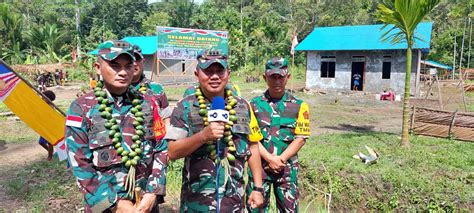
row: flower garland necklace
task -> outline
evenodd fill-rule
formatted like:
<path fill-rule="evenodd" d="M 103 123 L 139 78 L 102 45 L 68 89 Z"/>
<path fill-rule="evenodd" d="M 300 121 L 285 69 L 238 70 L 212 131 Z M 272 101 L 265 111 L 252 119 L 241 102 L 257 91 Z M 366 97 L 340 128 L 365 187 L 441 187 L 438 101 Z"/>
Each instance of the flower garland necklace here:
<path fill-rule="evenodd" d="M 112 108 L 107 106 L 109 102 L 106 91 L 103 88 L 103 83 L 99 82 L 94 90 L 94 95 L 95 95 L 99 105 L 99 110 L 101 117 L 107 120 L 105 126 L 108 131 L 110 137 L 118 154 L 121 155 L 121 161 L 129 170 L 125 184 L 125 188 L 127 191 L 127 197 L 131 197 L 133 199 L 135 193 L 140 191 L 139 187 L 135 188 L 136 182 L 136 165 L 140 162 L 142 151 L 141 146 L 144 133 L 143 128 L 144 116 L 141 105 L 143 97 L 139 95 L 135 95 L 135 97 L 132 101 L 133 106 L 131 110 L 135 117 L 133 124 L 136 133 L 132 137 L 133 143 L 130 147 L 130 151 L 126 150 L 122 145 L 122 134 L 116 118 L 112 118 Z M 148 89 L 144 84 L 140 84 L 139 93 L 145 94 Z"/>
<path fill-rule="evenodd" d="M 225 93 L 227 95 L 225 108 L 229 113 L 229 122 L 225 126 L 224 136 L 223 140 L 227 145 L 227 150 L 226 159 L 231 162 L 235 161 L 235 156 L 231 153 L 236 153 L 236 149 L 231 131 L 232 127 L 237 120 L 236 112 L 234 109 L 238 101 L 234 98 L 231 90 L 226 89 Z M 208 118 L 208 106 L 201 90 L 198 86 L 195 94 L 198 100 L 200 109 L 199 114 L 203 119 L 204 128 L 209 125 Z M 207 151 L 209 151 L 211 159 L 216 160 L 217 158 L 217 154 L 215 141 L 208 141 L 207 144 L 208 144 Z"/>

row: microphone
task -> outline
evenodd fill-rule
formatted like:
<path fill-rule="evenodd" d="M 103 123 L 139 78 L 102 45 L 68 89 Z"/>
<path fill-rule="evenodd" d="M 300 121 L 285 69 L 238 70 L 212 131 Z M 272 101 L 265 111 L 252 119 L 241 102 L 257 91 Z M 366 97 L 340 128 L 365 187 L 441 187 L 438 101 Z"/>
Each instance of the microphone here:
<path fill-rule="evenodd" d="M 225 103 L 224 98 L 220 96 L 217 96 L 212 99 L 211 109 L 208 113 L 208 122 L 223 122 L 227 123 L 229 120 L 229 113 L 226 109 L 225 111 Z"/>
<path fill-rule="evenodd" d="M 211 110 L 208 111 L 208 122 L 225 122 L 225 123 L 229 122 L 229 113 L 225 108 L 225 103 L 224 98 L 220 96 L 217 96 L 212 99 Z M 220 206 L 219 185 L 219 175 L 220 159 L 221 151 L 219 143 L 223 143 L 222 142 L 221 138 L 217 140 L 216 147 L 217 152 L 216 173 L 216 205 L 216 209 L 218 213 L 220 213 Z"/>

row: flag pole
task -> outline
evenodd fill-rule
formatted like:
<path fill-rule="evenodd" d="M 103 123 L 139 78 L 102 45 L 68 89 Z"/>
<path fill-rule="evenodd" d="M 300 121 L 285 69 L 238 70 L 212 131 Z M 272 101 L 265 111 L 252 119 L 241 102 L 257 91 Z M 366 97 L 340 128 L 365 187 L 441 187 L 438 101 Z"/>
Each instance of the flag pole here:
<path fill-rule="evenodd" d="M 294 53 L 293 51 L 292 58 L 292 68 L 295 72 L 296 69 L 294 65 Z M 294 81 L 295 75 L 291 80 L 291 85 L 292 83 L 291 87 L 292 86 L 293 93 L 295 93 L 294 90 Z"/>
<path fill-rule="evenodd" d="M 66 116 L 64 112 L 60 109 L 53 103 L 41 92 L 37 89 L 28 81 L 21 76 L 16 72 L 8 65 L 2 60 L 0 58 L 0 64 L 2 64 L 4 65 L 15 74 L 31 88 L 45 101 L 48 105 L 52 107 L 59 112 L 64 116 Z"/>
<path fill-rule="evenodd" d="M 290 52 L 292 56 L 292 70 L 295 71 L 296 69 L 294 65 L 294 60 L 295 56 L 294 58 L 295 52 L 295 42 L 294 42 L 296 35 L 296 29 L 295 29 L 292 36 L 291 41 L 291 50 Z M 294 90 L 295 90 L 294 87 L 294 80 L 295 76 L 294 75 L 292 79 L 290 79 L 291 81 L 291 86 L 293 93 L 295 93 Z"/>

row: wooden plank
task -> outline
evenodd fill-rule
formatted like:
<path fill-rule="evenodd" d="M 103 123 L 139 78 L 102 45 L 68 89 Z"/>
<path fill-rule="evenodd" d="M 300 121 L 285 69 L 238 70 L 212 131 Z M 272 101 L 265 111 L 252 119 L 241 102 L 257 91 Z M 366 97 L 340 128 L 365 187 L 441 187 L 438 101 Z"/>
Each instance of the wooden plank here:
<path fill-rule="evenodd" d="M 452 134 L 452 127 L 454 126 L 456 115 L 458 110 L 457 110 L 453 113 L 450 125 L 448 131 L 448 135 L 451 136 Z"/>
<path fill-rule="evenodd" d="M 414 111 L 416 114 L 412 116 L 411 132 L 414 134 L 423 135 L 446 138 L 452 136 L 457 140 L 474 141 L 474 113 L 468 113 L 456 111 L 452 112 L 452 111 L 437 110 L 425 108 L 417 107 Z"/>
<path fill-rule="evenodd" d="M 437 83 L 438 93 L 438 97 L 440 109 L 443 110 L 442 97 L 441 97 L 440 82 L 438 81 L 438 77 L 439 76 L 435 75 L 435 79 Z"/>

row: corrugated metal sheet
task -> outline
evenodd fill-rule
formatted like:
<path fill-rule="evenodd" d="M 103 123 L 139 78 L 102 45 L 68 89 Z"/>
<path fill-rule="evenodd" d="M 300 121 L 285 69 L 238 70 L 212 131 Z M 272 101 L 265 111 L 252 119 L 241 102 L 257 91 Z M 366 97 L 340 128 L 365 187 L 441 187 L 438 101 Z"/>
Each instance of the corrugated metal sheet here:
<path fill-rule="evenodd" d="M 406 42 L 392 45 L 389 41 L 383 42 L 381 38 L 384 32 L 388 31 L 394 25 L 390 25 L 383 29 L 382 30 L 383 24 L 378 25 L 341 26 L 329 27 L 316 27 L 296 48 L 297 51 L 323 51 L 346 50 L 383 50 L 404 49 L 408 48 Z M 415 36 L 420 39 L 415 39 L 414 49 L 430 49 L 431 34 L 433 23 L 431 22 L 423 22 L 418 25 L 415 31 Z"/>
<path fill-rule="evenodd" d="M 421 63 L 427 65 L 434 67 L 450 70 L 452 70 L 452 67 L 435 61 L 427 60 L 422 60 Z"/>
<path fill-rule="evenodd" d="M 126 37 L 121 40 L 123 40 L 129 42 L 129 43 L 138 45 L 142 50 L 142 54 L 147 55 L 155 54 L 157 50 L 157 37 L 155 36 L 136 36 L 132 37 Z M 87 54 L 95 55 L 99 54 L 98 53 L 98 49 L 93 50 Z"/>

